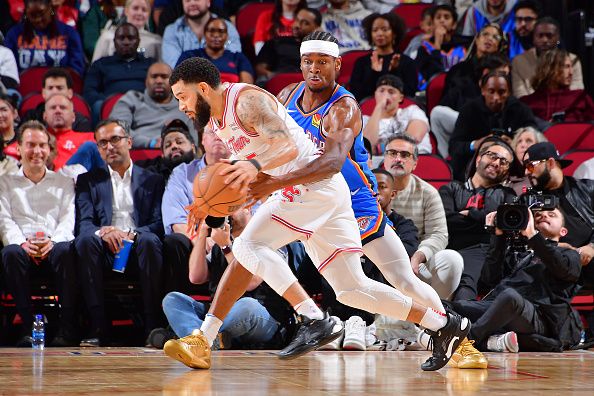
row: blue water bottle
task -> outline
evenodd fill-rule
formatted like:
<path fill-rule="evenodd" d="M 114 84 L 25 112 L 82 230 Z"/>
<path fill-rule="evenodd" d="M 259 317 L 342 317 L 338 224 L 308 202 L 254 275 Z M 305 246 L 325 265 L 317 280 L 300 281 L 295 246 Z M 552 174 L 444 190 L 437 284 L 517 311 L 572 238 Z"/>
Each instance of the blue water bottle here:
<path fill-rule="evenodd" d="M 35 315 L 35 320 L 33 324 L 32 331 L 32 348 L 34 349 L 43 350 L 44 348 L 45 334 L 43 316 L 39 314 Z"/>

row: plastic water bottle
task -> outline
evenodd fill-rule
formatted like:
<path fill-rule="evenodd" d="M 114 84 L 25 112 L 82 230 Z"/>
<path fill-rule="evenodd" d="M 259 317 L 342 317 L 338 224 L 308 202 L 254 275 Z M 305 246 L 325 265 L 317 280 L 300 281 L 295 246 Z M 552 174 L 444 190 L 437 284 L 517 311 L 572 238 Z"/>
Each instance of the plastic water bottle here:
<path fill-rule="evenodd" d="M 32 331 L 32 349 L 44 350 L 45 332 L 44 325 L 43 316 L 39 314 L 35 315 L 35 320 L 33 324 Z"/>

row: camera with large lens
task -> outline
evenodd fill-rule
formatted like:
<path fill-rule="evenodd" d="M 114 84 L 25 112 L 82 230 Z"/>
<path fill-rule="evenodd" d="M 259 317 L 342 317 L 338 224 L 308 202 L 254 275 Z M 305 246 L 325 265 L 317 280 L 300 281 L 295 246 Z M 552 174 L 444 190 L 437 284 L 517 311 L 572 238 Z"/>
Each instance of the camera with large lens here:
<path fill-rule="evenodd" d="M 529 210 L 535 211 L 546 210 L 554 210 L 559 204 L 558 199 L 555 195 L 545 194 L 541 192 L 530 189 L 512 202 L 514 203 L 506 203 L 499 206 L 497 210 L 496 223 L 496 227 L 505 232 L 518 232 L 526 228 L 529 220 Z"/>

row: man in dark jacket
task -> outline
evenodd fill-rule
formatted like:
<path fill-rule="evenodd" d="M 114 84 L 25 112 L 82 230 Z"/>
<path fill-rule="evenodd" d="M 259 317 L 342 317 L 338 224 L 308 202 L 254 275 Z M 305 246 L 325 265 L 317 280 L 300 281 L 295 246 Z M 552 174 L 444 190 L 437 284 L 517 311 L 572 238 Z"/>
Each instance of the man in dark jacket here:
<path fill-rule="evenodd" d="M 164 182 L 162 176 L 145 170 L 132 164 L 129 151 L 132 146 L 130 134 L 126 124 L 116 120 L 107 119 L 98 125 L 95 136 L 100 153 L 107 166 L 97 168 L 78 177 L 76 185 L 76 234 L 75 247 L 80 260 L 80 282 L 91 319 L 92 330 L 91 335 L 81 341 L 81 346 L 100 346 L 104 340 L 106 329 L 103 292 L 103 278 L 108 274 L 114 274 L 111 270 L 115 255 L 120 253 L 126 240 L 133 241 L 127 266 L 117 271 L 139 279 L 143 297 L 145 330 L 147 335 L 164 320 L 160 304 L 164 293 L 162 283 L 163 260 L 162 245 L 163 227 L 161 213 L 161 203 L 164 190 Z"/>
<path fill-rule="evenodd" d="M 509 75 L 499 71 L 492 71 L 480 79 L 481 96 L 470 101 L 461 108 L 449 145 L 449 152 L 452 158 L 451 164 L 454 172 L 454 179 L 459 180 L 464 180 L 464 171 L 474 152 L 486 137 L 496 134 L 502 135 L 503 139 L 510 143 L 514 131 L 521 127 L 530 126 L 536 127 L 534 116 L 529 107 L 511 96 L 511 84 Z"/>
<path fill-rule="evenodd" d="M 510 167 L 514 160 L 513 150 L 504 142 L 497 138 L 491 138 L 483 143 L 474 161 L 477 171 L 471 172 L 468 180 L 464 183 L 454 181 L 440 188 L 439 193 L 443 201 L 450 238 L 448 248 L 456 250 L 464 257 L 464 268 L 458 288 L 454 294 L 453 300 L 468 300 L 475 299 L 478 294 L 480 275 L 489 241 L 489 234 L 484 228 L 486 214 L 496 210 L 501 203 L 510 201 L 515 194 L 513 190 L 502 185 L 503 181 L 507 179 Z"/>
<path fill-rule="evenodd" d="M 492 237 L 482 276 L 483 281 L 493 288 L 481 301 L 457 301 L 452 304 L 456 311 L 468 316 L 473 322 L 470 337 L 475 340 L 478 347 L 492 351 L 517 353 L 521 349 L 533 349 L 531 340 L 535 338 L 546 338 L 557 344 L 558 350 L 579 341 L 580 328 L 570 305 L 571 300 L 578 290 L 577 284 L 581 268 L 579 254 L 572 249 L 558 245 L 558 240 L 569 232 L 564 225 L 564 218 L 561 210 L 556 209 L 549 211 L 529 212 L 529 219 L 527 227 L 519 233 L 527 240 L 528 251 L 518 255 L 513 254 L 507 250 L 506 235 L 497 227 Z M 493 226 L 496 212 L 487 215 L 486 224 Z"/>

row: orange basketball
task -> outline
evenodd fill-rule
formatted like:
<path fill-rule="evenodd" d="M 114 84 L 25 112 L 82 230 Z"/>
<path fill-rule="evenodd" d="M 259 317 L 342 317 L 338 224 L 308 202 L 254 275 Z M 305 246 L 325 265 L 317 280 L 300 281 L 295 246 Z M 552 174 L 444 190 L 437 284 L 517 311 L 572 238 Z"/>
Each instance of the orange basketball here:
<path fill-rule="evenodd" d="M 195 202 L 201 210 L 211 216 L 220 217 L 226 216 L 238 210 L 246 201 L 247 195 L 241 195 L 239 190 L 230 188 L 224 182 L 224 176 L 218 175 L 222 170 L 232 165 L 225 163 L 217 163 L 212 165 L 209 165 L 202 169 L 195 178 L 193 184 L 193 191 Z"/>

